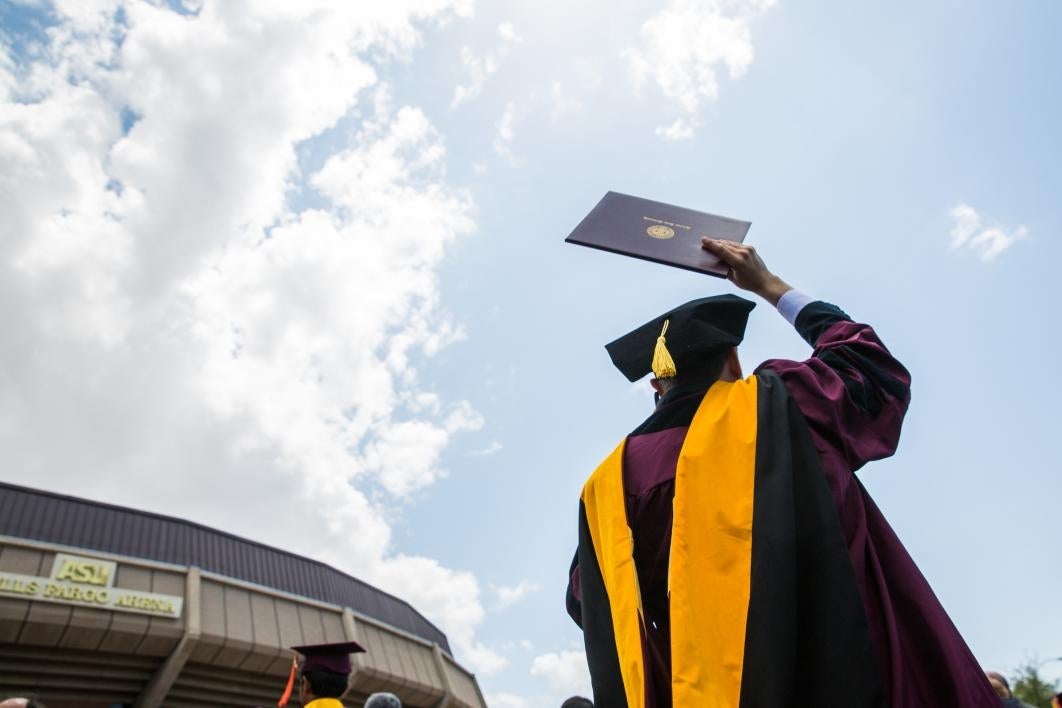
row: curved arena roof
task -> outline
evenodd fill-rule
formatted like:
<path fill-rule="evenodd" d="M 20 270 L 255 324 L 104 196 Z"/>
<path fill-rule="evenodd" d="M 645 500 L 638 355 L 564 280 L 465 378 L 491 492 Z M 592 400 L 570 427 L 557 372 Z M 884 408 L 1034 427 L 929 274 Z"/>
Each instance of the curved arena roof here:
<path fill-rule="evenodd" d="M 300 596 L 345 607 L 438 645 L 450 654 L 450 648 L 445 635 L 406 602 L 325 564 L 195 523 L 176 518 L 0 482 L 0 534 L 183 566 L 192 566 L 221 575 Z"/>

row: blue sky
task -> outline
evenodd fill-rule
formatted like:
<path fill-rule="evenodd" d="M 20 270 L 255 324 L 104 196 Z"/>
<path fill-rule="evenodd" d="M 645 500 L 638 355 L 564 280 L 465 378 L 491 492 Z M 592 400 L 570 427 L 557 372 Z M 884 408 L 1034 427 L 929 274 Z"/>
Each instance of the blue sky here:
<path fill-rule="evenodd" d="M 913 400 L 898 454 L 859 473 L 984 666 L 1010 670 L 1028 656 L 1059 656 L 1057 500 L 1062 491 L 1053 439 L 1062 387 L 1052 374 L 1059 342 L 1054 286 L 1059 255 L 1060 53 L 1052 33 L 1062 19 L 1057 3 L 892 3 L 880 6 L 759 0 L 602 4 L 415 1 L 358 7 L 187 4 L 187 16 L 136 2 L 4 5 L 0 86 L 0 199 L 9 222 L 0 228 L 0 305 L 10 326 L 0 358 L 0 443 L 13 452 L 5 479 L 173 513 L 319 557 L 409 598 L 449 632 L 459 659 L 474 667 L 493 706 L 547 706 L 580 687 L 580 635 L 562 610 L 579 487 L 598 460 L 649 413 L 651 393 L 612 370 L 602 344 L 676 303 L 729 289 L 722 281 L 565 245 L 562 238 L 609 188 L 753 221 L 748 239 L 783 279 L 871 324 L 914 375 Z M 772 357 L 804 358 L 808 349 L 783 320 L 761 303 L 740 352 L 747 369 Z M 315 523 L 266 523 L 275 508 Z M 159 475 L 156 486 L 130 488 L 147 468 Z M 232 493 L 251 502 L 237 510 L 223 500 Z M 1062 661 L 1044 671 L 1062 677 Z"/>

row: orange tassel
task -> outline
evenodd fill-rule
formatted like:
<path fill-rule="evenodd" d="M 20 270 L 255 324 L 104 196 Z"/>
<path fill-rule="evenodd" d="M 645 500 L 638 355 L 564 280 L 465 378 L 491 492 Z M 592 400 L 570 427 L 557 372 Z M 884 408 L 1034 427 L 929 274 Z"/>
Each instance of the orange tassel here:
<path fill-rule="evenodd" d="M 297 660 L 295 656 L 293 656 L 292 665 L 284 692 L 278 702 L 278 708 L 283 708 L 288 703 L 294 688 L 294 684 L 297 672 Z"/>

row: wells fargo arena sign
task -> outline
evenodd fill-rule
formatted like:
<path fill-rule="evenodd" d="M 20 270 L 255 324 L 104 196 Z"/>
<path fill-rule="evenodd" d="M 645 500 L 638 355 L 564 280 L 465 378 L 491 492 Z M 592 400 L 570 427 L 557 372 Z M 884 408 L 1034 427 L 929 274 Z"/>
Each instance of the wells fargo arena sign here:
<path fill-rule="evenodd" d="M 179 597 L 113 587 L 117 566 L 115 562 L 69 555 L 60 553 L 56 555 L 50 578 L 0 572 L 0 596 L 135 613 L 174 618 L 180 617 L 184 600 Z"/>

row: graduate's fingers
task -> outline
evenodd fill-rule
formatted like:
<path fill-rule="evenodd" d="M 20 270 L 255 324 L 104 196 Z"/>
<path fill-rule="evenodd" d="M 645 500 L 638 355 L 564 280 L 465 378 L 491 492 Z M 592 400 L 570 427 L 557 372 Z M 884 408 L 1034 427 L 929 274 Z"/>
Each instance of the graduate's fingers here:
<path fill-rule="evenodd" d="M 731 241 L 712 239 L 705 237 L 701 239 L 702 247 L 728 264 L 732 266 L 738 265 L 749 257 L 748 248 Z"/>
<path fill-rule="evenodd" d="M 733 265 L 736 255 L 732 249 L 728 247 L 732 242 L 717 240 L 707 237 L 703 237 L 701 241 L 703 249 L 711 253 L 717 257 L 724 263 L 730 266 L 727 271 L 726 278 L 737 285 L 735 278 L 736 274 Z"/>
<path fill-rule="evenodd" d="M 770 273 L 755 247 L 726 240 L 703 238 L 701 246 L 731 267 L 726 277 L 739 288 L 756 291 L 768 280 Z"/>
<path fill-rule="evenodd" d="M 701 243 L 702 248 L 719 257 L 725 260 L 724 255 L 729 251 L 728 246 L 731 242 L 713 239 L 706 237 L 702 237 Z"/>
<path fill-rule="evenodd" d="M 754 246 L 718 239 L 701 238 L 702 248 L 716 256 L 730 267 L 726 277 L 739 288 L 757 293 L 773 304 L 777 304 L 781 296 L 791 287 L 771 272 Z"/>

